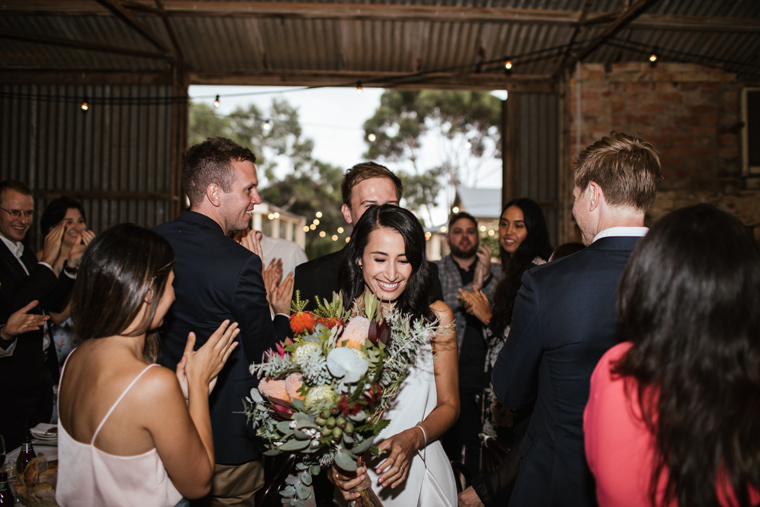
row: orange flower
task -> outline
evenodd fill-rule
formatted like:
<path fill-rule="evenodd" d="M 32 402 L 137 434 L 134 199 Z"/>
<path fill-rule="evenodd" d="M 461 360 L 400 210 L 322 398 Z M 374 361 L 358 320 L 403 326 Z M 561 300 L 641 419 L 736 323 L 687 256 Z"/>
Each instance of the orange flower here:
<path fill-rule="evenodd" d="M 352 348 L 359 349 L 364 345 L 367 338 L 370 324 L 369 320 L 363 317 L 356 316 L 350 320 L 338 342 L 338 346 L 346 346 Z"/>
<path fill-rule="evenodd" d="M 302 377 L 300 373 L 292 373 L 287 376 L 285 380 L 284 380 L 288 395 L 289 395 L 291 400 L 297 399 L 304 400 L 304 395 L 297 390 L 303 385 Z"/>
<path fill-rule="evenodd" d="M 313 314 L 308 311 L 294 313 L 290 317 L 290 326 L 292 330 L 296 335 L 301 334 L 309 334 L 314 332 L 315 328 L 315 322 Z"/>
<path fill-rule="evenodd" d="M 293 400 L 289 395 L 285 380 L 277 380 L 268 377 L 261 380 L 258 387 L 261 394 L 271 398 L 277 398 L 289 402 Z"/>

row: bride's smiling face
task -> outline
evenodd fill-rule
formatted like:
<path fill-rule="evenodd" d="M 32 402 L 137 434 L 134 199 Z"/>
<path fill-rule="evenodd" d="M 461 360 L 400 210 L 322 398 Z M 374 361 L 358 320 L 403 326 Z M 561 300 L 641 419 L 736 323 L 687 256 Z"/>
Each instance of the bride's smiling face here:
<path fill-rule="evenodd" d="M 361 262 L 363 276 L 366 287 L 379 298 L 386 301 L 392 301 L 398 298 L 404 291 L 412 271 L 412 266 L 407 260 L 404 241 L 402 235 L 394 229 L 379 227 L 370 233 L 367 244 L 362 255 Z"/>

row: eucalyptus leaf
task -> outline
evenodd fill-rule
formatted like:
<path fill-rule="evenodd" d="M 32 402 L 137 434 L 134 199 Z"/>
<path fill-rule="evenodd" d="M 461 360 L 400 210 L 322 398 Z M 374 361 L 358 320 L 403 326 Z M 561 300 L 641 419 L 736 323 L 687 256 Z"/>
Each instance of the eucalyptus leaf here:
<path fill-rule="evenodd" d="M 354 438 L 350 436 L 346 433 L 344 431 L 343 436 L 343 442 L 346 444 L 353 444 L 354 442 Z"/>
<path fill-rule="evenodd" d="M 310 498 L 311 494 L 311 489 L 300 482 L 295 485 L 296 493 L 299 499 L 304 500 Z"/>
<path fill-rule="evenodd" d="M 339 449 L 335 454 L 335 464 L 340 468 L 345 471 L 350 472 L 356 471 L 357 467 L 355 460 L 350 454 L 343 449 Z"/>
<path fill-rule="evenodd" d="M 300 474 L 300 478 L 302 483 L 307 486 L 311 486 L 313 479 L 311 475 L 308 472 L 304 472 Z"/>
<path fill-rule="evenodd" d="M 373 443 L 373 439 L 372 438 L 368 438 L 356 446 L 351 449 L 351 452 L 358 455 L 362 454 L 367 451 L 372 444 Z"/>
<path fill-rule="evenodd" d="M 288 477 L 285 479 L 285 483 L 290 485 L 294 485 L 299 482 L 299 479 L 296 477 Z"/>
<path fill-rule="evenodd" d="M 305 412 L 305 406 L 303 400 L 297 398 L 291 401 L 293 408 L 294 408 L 299 411 Z M 295 412 L 298 413 L 300 412 Z"/>
<path fill-rule="evenodd" d="M 301 440 L 310 439 L 311 437 L 297 428 L 294 431 L 294 435 L 296 439 Z"/>
<path fill-rule="evenodd" d="M 282 453 L 281 452 L 279 449 L 275 448 L 276 449 L 270 449 L 264 452 L 263 451 L 263 455 L 268 456 L 276 456 Z"/>
<path fill-rule="evenodd" d="M 289 435 L 293 433 L 293 428 L 292 430 L 289 426 L 291 421 L 281 421 L 276 424 L 277 430 L 286 435 Z"/>
<path fill-rule="evenodd" d="M 282 495 L 290 497 L 294 496 L 296 492 L 294 487 L 292 486 L 286 486 L 282 491 Z"/>
<path fill-rule="evenodd" d="M 312 476 L 317 475 L 321 472 L 321 467 L 318 465 L 312 465 L 309 467 L 309 471 Z"/>
<path fill-rule="evenodd" d="M 304 503 L 299 500 L 294 498 L 294 499 L 291 500 L 291 506 L 294 507 L 305 507 Z"/>
<path fill-rule="evenodd" d="M 306 440 L 290 439 L 282 445 L 279 449 L 284 452 L 300 451 L 304 449 L 309 446 L 311 440 Z"/>
<path fill-rule="evenodd" d="M 295 465 L 295 469 L 301 471 L 303 471 L 307 469 L 308 467 L 309 466 L 305 463 L 298 461 Z"/>

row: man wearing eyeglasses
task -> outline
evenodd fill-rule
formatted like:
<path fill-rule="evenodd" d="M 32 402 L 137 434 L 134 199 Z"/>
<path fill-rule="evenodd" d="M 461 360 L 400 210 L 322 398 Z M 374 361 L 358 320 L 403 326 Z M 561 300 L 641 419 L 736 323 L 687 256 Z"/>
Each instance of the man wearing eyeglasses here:
<path fill-rule="evenodd" d="M 61 273 L 55 273 L 52 267 L 60 251 L 64 228 L 63 223 L 56 226 L 45 239 L 42 259 L 39 263 L 32 250 L 24 246 L 22 242 L 32 224 L 34 215 L 34 203 L 31 190 L 22 182 L 7 180 L 0 183 L 0 326 L 6 322 L 11 313 L 37 300 L 40 304 L 30 312 L 40 314 L 46 311 L 62 311 L 71 290 L 84 247 L 74 248 Z M 58 364 L 54 345 L 46 335 L 44 327 L 16 336 L 11 336 L 0 327 L 0 424 L 0 431 L 10 449 L 20 445 L 27 430 L 40 422 L 50 422 L 53 403 L 52 385 L 57 382 Z"/>

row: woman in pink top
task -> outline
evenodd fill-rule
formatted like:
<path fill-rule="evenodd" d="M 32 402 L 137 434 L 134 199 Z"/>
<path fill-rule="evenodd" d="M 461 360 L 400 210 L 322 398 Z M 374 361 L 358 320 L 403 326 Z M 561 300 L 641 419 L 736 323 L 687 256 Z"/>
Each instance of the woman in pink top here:
<path fill-rule="evenodd" d="M 69 357 L 62 373 L 59 398 L 59 477 L 56 498 L 60 506 L 77 505 L 173 506 L 183 497 L 198 498 L 208 493 L 214 465 L 214 453 L 209 413 L 208 396 L 216 377 L 235 346 L 236 326 L 225 321 L 203 347 L 193 352 L 195 337 L 190 332 L 184 356 L 175 373 L 154 363 L 157 350 L 157 335 L 149 333 L 158 328 L 175 298 L 172 283 L 175 256 L 168 242 L 154 232 L 129 224 L 120 224 L 107 230 L 92 241 L 84 254 L 71 300 L 75 335 L 84 341 Z"/>
<path fill-rule="evenodd" d="M 597 496 L 600 506 L 748 506 L 760 504 L 760 248 L 746 227 L 738 219 L 709 205 L 700 205 L 675 211 L 658 221 L 636 247 L 623 274 L 617 294 L 624 340 L 628 340 L 610 349 L 601 359 L 592 375 L 590 396 L 584 415 L 586 457 L 596 480 Z"/>

